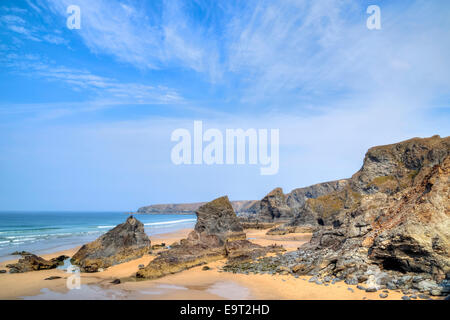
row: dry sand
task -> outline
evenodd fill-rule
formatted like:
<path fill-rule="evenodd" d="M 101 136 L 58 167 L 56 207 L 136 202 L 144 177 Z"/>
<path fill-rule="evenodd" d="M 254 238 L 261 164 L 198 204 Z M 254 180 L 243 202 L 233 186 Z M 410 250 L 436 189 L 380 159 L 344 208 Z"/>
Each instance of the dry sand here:
<path fill-rule="evenodd" d="M 288 299 L 303 300 L 328 299 L 339 300 L 380 299 L 380 291 L 375 293 L 367 293 L 342 282 L 326 286 L 308 282 L 309 276 L 302 276 L 298 278 L 288 275 L 253 275 L 236 274 L 220 271 L 220 267 L 224 265 L 225 260 L 207 264 L 212 269 L 203 271 L 201 266 L 155 280 L 141 281 L 124 281 L 138 270 L 140 264 L 146 265 L 153 259 L 155 255 L 146 255 L 139 259 L 111 267 L 102 272 L 81 274 L 81 289 L 68 290 L 66 285 L 67 279 L 70 274 L 58 269 L 30 272 L 18 274 L 0 274 L 0 299 Z M 265 236 L 266 230 L 246 230 L 248 239 L 253 242 L 263 245 L 277 244 L 282 245 L 289 251 L 294 250 L 310 239 L 311 234 L 291 234 L 283 236 Z M 154 236 L 150 237 L 153 244 L 165 243 L 169 245 L 186 237 L 191 230 L 185 229 L 177 232 Z M 47 259 L 63 254 L 72 256 L 79 248 L 72 249 L 42 256 Z M 401 299 L 402 293 L 394 291 L 389 291 L 388 299 Z M 5 265 L 16 261 L 0 262 L 0 269 L 5 269 Z M 122 283 L 115 285 L 110 282 L 118 278 L 122 278 Z M 43 279 L 57 275 L 62 279 L 48 280 Z"/>

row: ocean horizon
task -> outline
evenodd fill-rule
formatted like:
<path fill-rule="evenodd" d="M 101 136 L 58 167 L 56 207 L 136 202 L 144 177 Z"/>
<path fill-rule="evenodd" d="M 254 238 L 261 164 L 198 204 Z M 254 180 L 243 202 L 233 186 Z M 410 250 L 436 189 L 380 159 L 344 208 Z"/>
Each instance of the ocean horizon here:
<path fill-rule="evenodd" d="M 16 251 L 27 251 L 40 255 L 65 250 L 78 246 L 94 240 L 119 224 L 124 222 L 130 214 L 122 212 L 78 212 L 72 211 L 1 211 L 0 216 L 0 262 L 18 257 L 10 254 Z M 196 221 L 196 215 L 152 214 L 135 214 L 136 218 L 144 224 L 145 231 L 149 236 L 171 232 L 187 228 L 193 228 Z"/>

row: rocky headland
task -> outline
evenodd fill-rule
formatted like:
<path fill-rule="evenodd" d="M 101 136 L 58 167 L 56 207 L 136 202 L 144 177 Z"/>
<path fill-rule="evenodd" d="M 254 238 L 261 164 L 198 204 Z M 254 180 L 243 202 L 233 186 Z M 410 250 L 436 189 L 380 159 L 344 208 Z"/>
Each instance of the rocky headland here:
<path fill-rule="evenodd" d="M 229 265 L 226 269 L 235 272 L 282 272 L 294 275 L 310 275 L 320 283 L 343 280 L 350 284 L 364 283 L 362 289 L 372 291 L 384 288 L 409 290 L 436 295 L 447 295 L 450 290 L 450 188 L 449 180 L 450 160 L 450 138 L 433 137 L 424 139 L 416 138 L 390 145 L 371 148 L 366 154 L 362 168 L 349 179 L 318 185 L 313 189 L 320 191 L 314 194 L 297 188 L 297 201 L 286 201 L 295 214 L 290 221 L 269 231 L 276 234 L 289 233 L 305 228 L 315 231 L 310 242 L 296 251 L 275 257 L 268 257 L 252 262 Z M 257 214 L 254 218 L 266 222 L 267 215 L 263 214 L 260 219 Z"/>
<path fill-rule="evenodd" d="M 135 212 L 138 214 L 195 214 L 198 209 L 207 202 L 198 202 L 196 203 L 168 204 L 158 204 L 146 206 L 140 208 Z M 248 212 L 252 210 L 251 208 L 254 203 L 259 202 L 255 200 L 244 200 L 242 201 L 231 201 L 231 204 L 236 213 L 244 212 Z"/>

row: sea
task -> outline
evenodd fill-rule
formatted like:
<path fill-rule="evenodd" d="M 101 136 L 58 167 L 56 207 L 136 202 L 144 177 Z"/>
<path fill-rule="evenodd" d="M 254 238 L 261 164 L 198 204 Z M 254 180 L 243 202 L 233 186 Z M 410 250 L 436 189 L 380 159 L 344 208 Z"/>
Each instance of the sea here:
<path fill-rule="evenodd" d="M 16 259 L 11 253 L 17 251 L 26 251 L 38 254 L 43 254 L 70 249 L 94 240 L 101 235 L 127 219 L 129 214 L 121 212 L 0 212 L 0 261 Z M 134 216 L 145 225 L 145 231 L 149 236 L 176 231 L 182 229 L 195 227 L 196 215 L 172 215 L 167 214 L 149 215 L 140 214 Z"/>

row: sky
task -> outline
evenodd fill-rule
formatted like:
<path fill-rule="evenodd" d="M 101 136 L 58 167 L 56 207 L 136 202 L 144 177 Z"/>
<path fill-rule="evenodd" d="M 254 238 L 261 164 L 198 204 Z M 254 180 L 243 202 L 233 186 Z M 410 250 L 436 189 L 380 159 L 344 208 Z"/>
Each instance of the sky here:
<path fill-rule="evenodd" d="M 445 0 L 427 1 L 356 1 L 254 0 L 200 1 L 30 0 L 1 0 L 0 5 L 0 210 L 131 211 L 148 204 L 208 201 L 226 194 L 231 200 L 260 199 L 275 187 L 282 187 L 285 192 L 316 183 L 349 177 L 361 167 L 365 152 L 372 146 L 393 143 L 415 137 L 450 134 L 450 2 Z M 171 133 L 178 128 L 192 129 L 195 120 L 202 121 L 205 129 L 279 129 L 280 170 L 275 175 L 260 175 L 260 165 L 175 165 L 171 160 Z M 381 30 L 369 30 L 366 26 L 368 5 L 378 5 L 381 13 Z M 68 29 L 69 5 L 80 7 L 80 29 Z"/>

